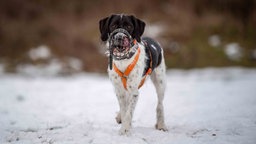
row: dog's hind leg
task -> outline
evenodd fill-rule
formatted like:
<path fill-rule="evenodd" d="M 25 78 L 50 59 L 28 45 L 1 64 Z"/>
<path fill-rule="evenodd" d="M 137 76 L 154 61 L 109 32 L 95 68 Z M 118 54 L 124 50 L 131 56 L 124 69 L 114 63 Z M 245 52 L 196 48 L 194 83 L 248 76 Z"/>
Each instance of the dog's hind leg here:
<path fill-rule="evenodd" d="M 164 94 L 166 86 L 166 70 L 164 60 L 163 58 L 162 61 L 160 65 L 153 71 L 151 75 L 151 79 L 156 89 L 157 94 L 158 98 L 158 101 L 156 111 L 157 122 L 155 126 L 156 128 L 156 129 L 160 130 L 167 131 L 167 129 L 165 125 L 164 118 L 164 111 L 163 104 Z"/>

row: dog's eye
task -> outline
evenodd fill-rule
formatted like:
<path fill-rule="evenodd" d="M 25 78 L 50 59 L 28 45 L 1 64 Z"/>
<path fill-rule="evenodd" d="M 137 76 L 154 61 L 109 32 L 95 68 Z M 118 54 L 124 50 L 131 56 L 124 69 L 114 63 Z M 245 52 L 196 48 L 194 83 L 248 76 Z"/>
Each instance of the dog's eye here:
<path fill-rule="evenodd" d="M 131 25 L 127 25 L 126 27 L 127 29 L 131 29 L 133 27 Z"/>
<path fill-rule="evenodd" d="M 117 27 L 117 25 L 112 25 L 111 27 L 112 29 L 116 29 Z"/>

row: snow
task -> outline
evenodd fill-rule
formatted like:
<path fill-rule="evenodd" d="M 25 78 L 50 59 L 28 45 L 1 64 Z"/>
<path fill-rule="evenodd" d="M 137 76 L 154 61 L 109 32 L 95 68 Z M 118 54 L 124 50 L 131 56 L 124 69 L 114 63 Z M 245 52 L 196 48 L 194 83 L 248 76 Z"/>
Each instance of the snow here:
<path fill-rule="evenodd" d="M 242 55 L 242 49 L 238 43 L 229 43 L 231 44 L 227 44 L 225 48 L 225 53 L 228 57 L 229 59 L 235 61 L 239 61 L 241 59 Z"/>
<path fill-rule="evenodd" d="M 68 63 L 67 65 L 71 67 L 70 68 L 74 70 L 75 71 L 81 71 L 83 66 L 82 60 L 81 62 L 79 59 L 71 57 L 69 57 L 68 60 L 67 64 Z"/>
<path fill-rule="evenodd" d="M 53 59 L 48 63 L 50 64 L 37 64 L 39 65 L 28 64 L 18 65 L 16 69 L 17 69 L 17 72 L 23 75 L 37 76 L 40 75 L 45 76 L 43 75 L 52 76 L 57 75 L 61 73 L 63 70 L 63 63 L 58 59 Z"/>
<path fill-rule="evenodd" d="M 118 104 L 111 83 L 106 75 L 83 73 L 72 75 L 67 77 L 55 76 L 25 76 L 21 74 L 0 74 L 0 144 L 7 144 L 105 144 L 186 144 L 190 143 L 203 144 L 207 143 L 226 144 L 256 144 L 256 69 L 234 68 L 207 68 L 205 69 L 196 69 L 187 71 L 179 70 L 168 70 L 167 77 L 168 84 L 164 101 L 165 111 L 165 118 L 169 131 L 167 132 L 158 131 L 154 129 L 155 120 L 156 96 L 151 82 L 147 81 L 140 91 L 140 95 L 133 119 L 133 128 L 130 136 L 120 136 L 118 132 L 120 125 L 116 124 L 115 117 L 118 110 Z"/>
<path fill-rule="evenodd" d="M 29 57 L 33 60 L 44 59 L 48 59 L 51 55 L 51 53 L 48 47 L 44 45 L 42 45 L 38 47 L 30 50 L 28 53 Z"/>
<path fill-rule="evenodd" d="M 35 76 L 56 76 L 61 74 L 65 74 L 81 72 L 83 64 L 79 59 L 71 57 L 67 57 L 63 60 L 61 60 L 57 58 L 54 58 L 49 61 L 49 63 L 43 64 L 39 64 L 35 65 L 31 64 L 26 64 L 18 65 L 16 69 L 17 69 L 17 73 L 24 75 Z M 0 71 L 1 73 L 1 69 L 0 67 Z"/>

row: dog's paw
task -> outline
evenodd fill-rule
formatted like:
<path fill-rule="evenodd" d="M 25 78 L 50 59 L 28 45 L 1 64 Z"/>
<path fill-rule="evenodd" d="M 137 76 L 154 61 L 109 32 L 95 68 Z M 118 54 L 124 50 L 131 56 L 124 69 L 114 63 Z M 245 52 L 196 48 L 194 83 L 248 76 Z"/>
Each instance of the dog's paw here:
<path fill-rule="evenodd" d="M 120 124 L 122 123 L 121 116 L 120 112 L 119 112 L 116 117 L 117 118 L 115 118 L 117 123 Z"/>
<path fill-rule="evenodd" d="M 130 128 L 125 127 L 121 127 L 120 131 L 119 129 L 119 134 L 122 135 L 130 136 L 131 135 L 130 130 Z"/>
<path fill-rule="evenodd" d="M 166 124 L 156 124 L 155 127 L 156 129 L 162 131 L 167 132 L 168 130 L 166 126 L 164 125 Z"/>

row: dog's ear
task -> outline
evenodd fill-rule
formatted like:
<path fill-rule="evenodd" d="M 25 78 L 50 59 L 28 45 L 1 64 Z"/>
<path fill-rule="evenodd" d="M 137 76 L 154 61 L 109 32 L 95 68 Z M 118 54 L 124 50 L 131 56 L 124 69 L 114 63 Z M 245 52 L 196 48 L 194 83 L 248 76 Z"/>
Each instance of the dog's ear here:
<path fill-rule="evenodd" d="M 110 30 L 109 29 L 110 20 L 112 19 L 113 15 L 112 16 L 104 18 L 99 21 L 99 27 L 101 35 L 101 39 L 102 41 L 106 41 L 108 38 Z"/>
<path fill-rule="evenodd" d="M 132 34 L 133 39 L 134 38 L 139 42 L 141 42 L 141 37 L 144 32 L 145 26 L 145 22 L 144 22 L 141 20 L 132 15 L 133 16 L 130 16 L 131 19 L 134 26 L 134 30 Z"/>

